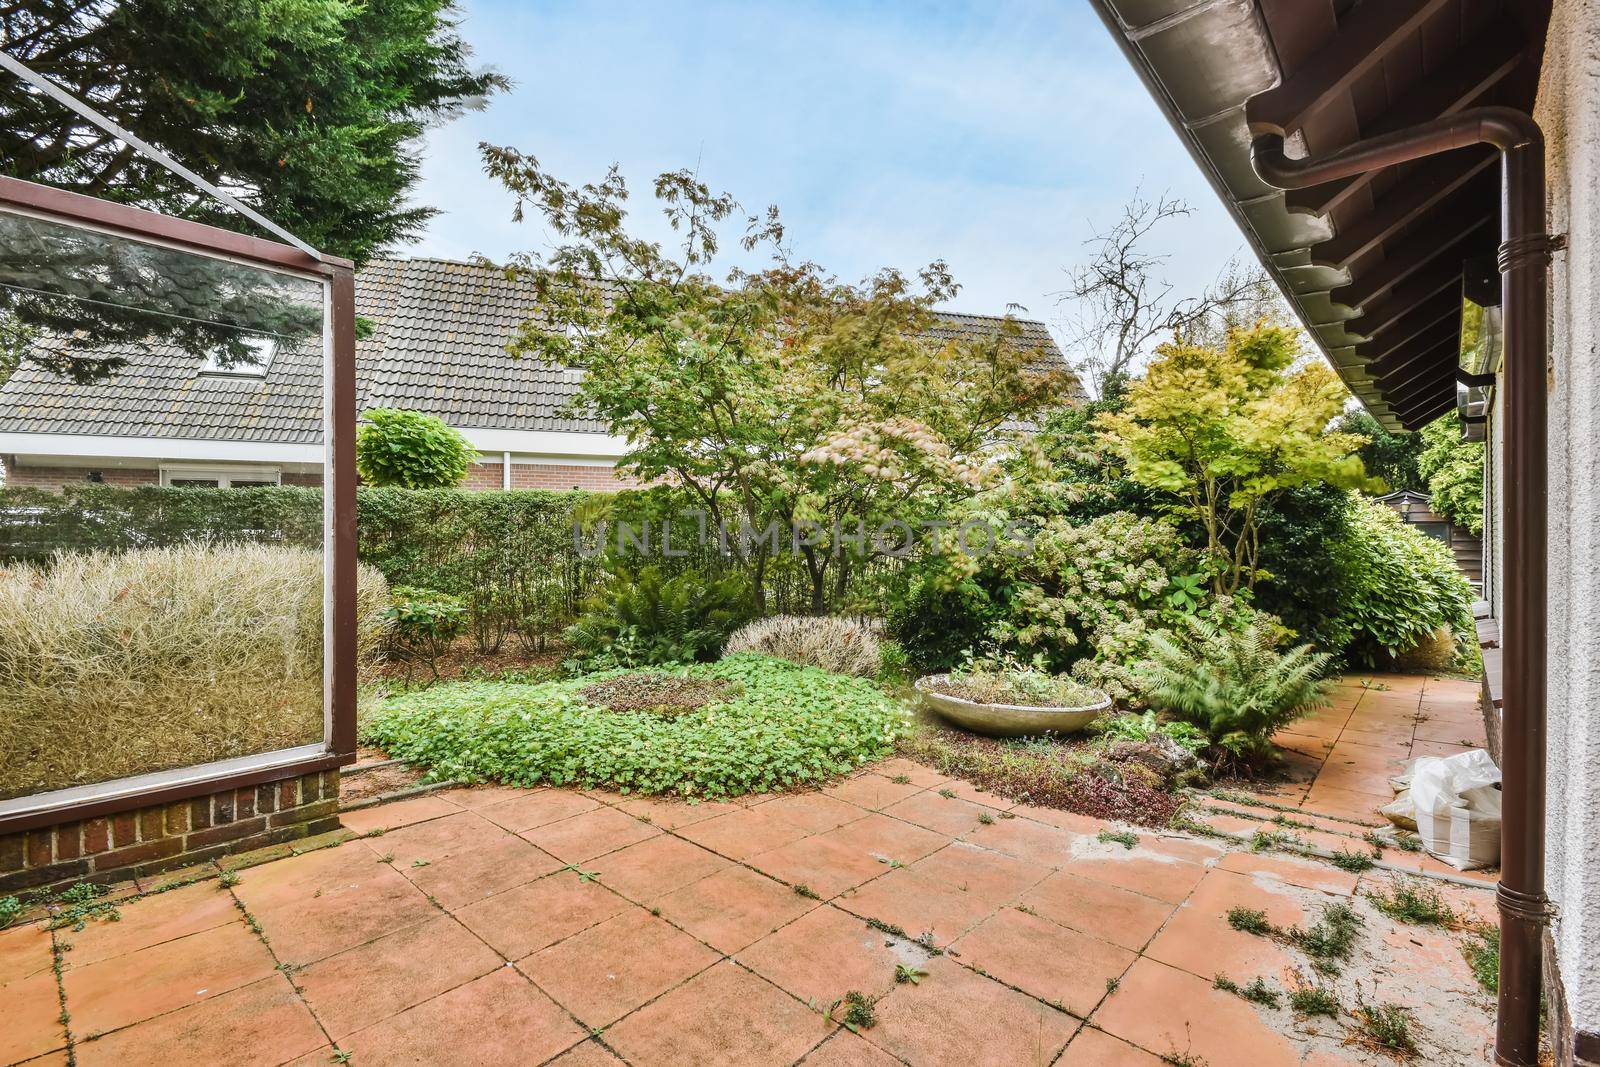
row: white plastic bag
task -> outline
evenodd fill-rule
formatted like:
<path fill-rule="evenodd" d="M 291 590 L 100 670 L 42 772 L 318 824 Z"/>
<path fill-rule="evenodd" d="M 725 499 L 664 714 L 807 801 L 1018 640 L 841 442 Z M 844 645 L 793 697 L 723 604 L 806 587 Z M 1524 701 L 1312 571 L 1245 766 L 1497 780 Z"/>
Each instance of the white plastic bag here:
<path fill-rule="evenodd" d="M 1500 773 L 1487 752 L 1477 749 L 1449 757 L 1418 759 L 1411 764 L 1409 798 L 1419 837 L 1429 853 L 1460 870 L 1491 866 L 1499 863 L 1501 822 Z"/>

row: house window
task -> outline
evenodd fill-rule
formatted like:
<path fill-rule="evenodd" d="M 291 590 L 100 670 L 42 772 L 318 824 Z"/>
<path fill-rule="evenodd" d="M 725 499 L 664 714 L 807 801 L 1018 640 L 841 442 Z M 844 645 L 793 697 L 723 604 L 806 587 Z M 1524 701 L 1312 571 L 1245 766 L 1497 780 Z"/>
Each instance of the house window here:
<path fill-rule="evenodd" d="M 231 359 L 225 362 L 221 350 L 216 350 L 208 355 L 200 370 L 202 375 L 265 378 L 279 344 L 274 337 L 261 335 L 251 335 L 240 338 L 243 345 L 249 352 L 243 356 L 233 354 Z"/>
<path fill-rule="evenodd" d="M 176 466 L 161 468 L 161 485 L 184 488 L 249 488 L 281 485 L 281 472 L 275 468 L 215 468 Z"/>

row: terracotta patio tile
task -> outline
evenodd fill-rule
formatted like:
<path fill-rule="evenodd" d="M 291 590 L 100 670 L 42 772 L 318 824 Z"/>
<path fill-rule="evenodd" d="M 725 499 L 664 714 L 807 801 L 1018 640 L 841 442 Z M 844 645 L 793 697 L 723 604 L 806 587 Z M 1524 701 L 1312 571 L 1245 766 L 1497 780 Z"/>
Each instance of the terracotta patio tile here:
<path fill-rule="evenodd" d="M 1470 723 L 1459 723 L 1443 720 L 1437 720 L 1419 724 L 1414 735 L 1417 740 L 1466 745 L 1473 748 L 1486 748 L 1486 732 L 1482 722 Z"/>
<path fill-rule="evenodd" d="M 823 833 L 863 817 L 868 813 L 865 809 L 820 793 L 802 793 L 777 798 L 762 806 L 762 811 L 780 818 L 812 833 Z"/>
<path fill-rule="evenodd" d="M 926 954 L 903 942 L 885 945 L 890 939 L 861 920 L 831 907 L 820 907 L 742 951 L 738 961 L 802 1000 L 824 1007 L 853 989 L 873 997 L 893 989 L 896 963 L 920 965 Z"/>
<path fill-rule="evenodd" d="M 624 1062 L 600 1044 L 599 1039 L 592 1039 L 577 1046 L 562 1055 L 551 1063 L 548 1067 L 620 1067 Z"/>
<path fill-rule="evenodd" d="M 578 815 L 523 832 L 521 836 L 565 863 L 581 862 L 656 836 L 661 833 L 660 829 L 616 808 L 601 807 Z"/>
<path fill-rule="evenodd" d="M 1090 1026 L 1085 1026 L 1075 1035 L 1056 1067 L 1160 1067 L 1164 1063 L 1160 1058 Z"/>
<path fill-rule="evenodd" d="M 517 833 L 577 815 L 600 806 L 598 801 L 571 790 L 547 788 L 515 798 L 496 803 L 477 809 L 477 813 L 499 826 Z"/>
<path fill-rule="evenodd" d="M 1228 853 L 1219 864 L 1219 868 L 1226 871 L 1280 881 L 1292 885 L 1333 894 L 1348 896 L 1354 892 L 1358 879 L 1357 874 L 1339 869 L 1326 862 L 1283 855 L 1259 853 L 1242 850 Z M 1345 842 L 1350 851 L 1366 853 L 1371 851 L 1363 841 Z"/>
<path fill-rule="evenodd" d="M 396 867 L 405 868 L 420 860 L 431 863 L 441 859 L 504 841 L 508 835 L 504 830 L 474 812 L 460 811 L 455 814 L 391 831 L 378 838 L 363 838 L 361 842 L 377 856 L 391 856 Z"/>
<path fill-rule="evenodd" d="M 65 1050 L 60 1050 L 28 1060 L 18 1067 L 70 1067 L 69 1059 Z"/>
<path fill-rule="evenodd" d="M 769 803 L 752 808 L 745 808 L 680 828 L 677 834 L 730 859 L 742 860 L 756 854 L 778 848 L 809 835 L 809 831 L 768 811 Z"/>
<path fill-rule="evenodd" d="M 605 1035 L 607 1042 L 632 1064 L 727 1065 L 731 1067 L 780 1067 L 794 1062 L 820 1040 L 832 1026 L 818 1013 L 730 961 L 717 964 L 610 1028 Z"/>
<path fill-rule="evenodd" d="M 340 822 L 348 829 L 358 834 L 364 834 L 376 830 L 389 830 L 445 816 L 462 810 L 459 806 L 440 794 L 428 794 L 412 798 L 340 813 Z"/>
<path fill-rule="evenodd" d="M 1155 935 L 1174 910 L 1175 905 L 1117 887 L 1062 871 L 1052 874 L 1022 895 L 1020 902 L 1047 919 L 1136 951 L 1142 949 Z"/>
<path fill-rule="evenodd" d="M 0 987 L 24 978 L 51 970 L 54 962 L 51 934 L 44 924 L 38 923 L 14 928 L 0 933 Z M 238 914 L 230 907 L 232 918 Z"/>
<path fill-rule="evenodd" d="M 1076 833 L 1093 836 L 1104 830 L 1114 828 L 1116 824 L 1106 820 L 1059 809 L 1042 807 L 1025 804 L 1018 804 L 1010 809 L 1012 814 Z"/>
<path fill-rule="evenodd" d="M 605 1026 L 706 967 L 718 958 L 717 953 L 639 907 L 634 908 L 521 960 L 516 966 L 587 1026 Z"/>
<path fill-rule="evenodd" d="M 954 793 L 958 798 L 983 805 L 1000 811 L 1009 810 L 1015 806 L 1015 802 L 980 788 L 972 784 L 956 778 L 942 787 Z"/>
<path fill-rule="evenodd" d="M 1284 1037 L 1272 1030 L 1251 1004 L 1233 994 L 1213 989 L 1211 978 L 1201 978 L 1145 957 L 1136 962 L 1092 1020 L 1098 1028 L 1162 1057 L 1186 1055 L 1214 1064 L 1250 1064 L 1254 1067 L 1288 1067 L 1299 1062 L 1299 1050 Z"/>
<path fill-rule="evenodd" d="M 1259 975 L 1275 982 L 1302 961 L 1299 956 L 1270 937 L 1233 929 L 1227 919 L 1228 910 L 1238 907 L 1264 911 L 1269 922 L 1281 929 L 1314 922 L 1317 916 L 1302 907 L 1303 894 L 1286 886 L 1272 887 L 1247 876 L 1225 871 L 1210 871 L 1186 903 L 1180 906 L 1145 950 L 1146 956 L 1210 980 L 1222 974 L 1244 985 Z"/>
<path fill-rule="evenodd" d="M 1041 881 L 1051 873 L 1051 868 L 963 842 L 957 841 L 912 864 L 911 869 L 927 877 L 940 881 L 978 897 L 993 909 L 1015 900 L 1025 891 Z"/>
<path fill-rule="evenodd" d="M 232 894 L 221 888 L 216 880 L 140 899 L 120 906 L 122 920 L 115 922 L 90 922 L 81 933 L 66 929 L 58 934 L 72 948 L 66 959 L 68 967 L 79 967 L 239 920 L 240 914 Z"/>
<path fill-rule="evenodd" d="M 823 790 L 823 794 L 872 810 L 879 810 L 921 791 L 922 787 L 908 783 L 904 784 L 892 782 L 888 777 L 869 772 L 856 775 Z"/>
<path fill-rule="evenodd" d="M 666 797 L 629 797 L 619 801 L 615 806 L 624 811 L 664 830 L 671 830 L 736 810 L 741 806 L 726 802 L 708 801 L 695 802 Z"/>
<path fill-rule="evenodd" d="M 588 1036 L 559 1006 L 513 969 L 505 967 L 440 994 L 339 1041 L 342 1048 L 352 1052 L 352 1062 L 363 1067 L 397 1067 L 415 1065 L 455 1065 L 479 1067 L 540 1063 Z"/>
<path fill-rule="evenodd" d="M 286 903 L 304 903 L 323 894 L 353 887 L 383 876 L 388 869 L 371 850 L 355 843 L 350 843 L 276 861 L 240 872 L 240 881 L 234 888 L 234 894 L 254 912 L 270 909 Z"/>
<path fill-rule="evenodd" d="M 1413 742 L 1411 749 L 1411 758 L 1430 757 L 1444 758 L 1472 750 L 1472 746 L 1427 740 L 1418 740 Z"/>
<path fill-rule="evenodd" d="M 848 1030 L 840 1028 L 800 1062 L 800 1067 L 896 1067 L 900 1062 Z"/>
<path fill-rule="evenodd" d="M 1119 977 L 1133 962 L 1137 953 L 1015 909 L 1006 907 L 958 940 L 954 946 L 963 964 L 980 969 L 1004 982 L 1084 1018 L 1107 994 L 1108 982 Z"/>
<path fill-rule="evenodd" d="M 6 1022 L 0 1029 L 0 1062 L 10 1064 L 46 1054 L 66 1045 L 65 1033 L 60 1021 L 61 1004 L 54 972 L 48 969 L 28 977 L 21 977 L 0 987 L 0 1001 L 4 1006 Z"/>
<path fill-rule="evenodd" d="M 307 964 L 402 928 L 433 918 L 439 913 L 418 888 L 390 866 L 374 861 L 371 866 L 372 874 L 359 881 L 321 891 L 307 892 L 303 897 L 259 909 L 249 903 L 252 914 L 262 926 L 280 960 L 288 963 Z"/>
<path fill-rule="evenodd" d="M 597 872 L 604 885 L 639 903 L 649 903 L 666 894 L 726 868 L 730 861 L 691 843 L 672 836 L 664 835 L 628 847 L 584 864 L 585 868 Z"/>
<path fill-rule="evenodd" d="M 164 1067 L 212 1067 L 224 1063 L 232 1067 L 265 1067 L 298 1057 L 325 1044 L 327 1039 L 283 976 L 272 975 L 254 983 L 76 1046 L 76 1061 L 82 1067 L 130 1067 L 154 1063 Z"/>
<path fill-rule="evenodd" d="M 1322 814 L 1359 820 L 1369 826 L 1387 825 L 1387 821 L 1377 810 L 1394 799 L 1392 790 L 1385 784 L 1383 793 L 1360 792 L 1314 783 L 1308 792 L 1302 805 L 1307 810 Z"/>
<path fill-rule="evenodd" d="M 962 890 L 910 868 L 892 871 L 838 897 L 835 902 L 837 906 L 863 918 L 872 918 L 900 927 L 913 939 L 931 938 L 934 944 L 945 947 L 994 911 L 995 906 L 980 895 Z"/>
<path fill-rule="evenodd" d="M 800 896 L 789 887 L 743 867 L 732 866 L 662 897 L 656 903 L 662 917 L 723 953 L 733 954 L 818 906 L 816 901 Z"/>
<path fill-rule="evenodd" d="M 435 995 L 497 969 L 505 961 L 452 918 L 445 916 L 405 929 L 328 958 L 298 973 L 294 979 L 326 1030 L 335 1041 Z"/>
<path fill-rule="evenodd" d="M 839 893 L 885 873 L 889 867 L 855 844 L 834 839 L 829 835 L 815 835 L 782 847 L 750 858 L 749 865 L 790 885 L 806 887 L 823 899 L 830 899 Z"/>
<path fill-rule="evenodd" d="M 1023 860 L 1049 867 L 1062 867 L 1072 859 L 1075 844 L 1086 839 L 1082 835 L 1027 819 L 1026 818 L 997 819 L 992 823 L 978 826 L 964 836 L 964 840 L 983 847 L 1004 852 Z"/>
<path fill-rule="evenodd" d="M 561 868 L 563 862 L 515 836 L 503 835 L 493 843 L 427 862 L 422 865 L 397 866 L 422 892 L 434 898 L 441 906 L 452 910 L 539 878 Z"/>
<path fill-rule="evenodd" d="M 897 777 L 904 777 L 910 779 L 910 784 L 923 788 L 937 788 L 950 781 L 950 777 L 914 761 L 903 757 L 895 757 L 872 764 L 871 771 L 892 780 Z"/>
<path fill-rule="evenodd" d="M 532 794 L 538 790 L 519 787 L 491 785 L 486 784 L 475 786 L 441 791 L 438 795 L 468 810 L 479 809 L 509 800 L 518 799 Z"/>
<path fill-rule="evenodd" d="M 261 941 L 238 921 L 94 964 L 65 970 L 63 980 L 74 1031 L 83 1034 L 108 1031 L 222 994 L 272 974 L 276 963 Z"/>
<path fill-rule="evenodd" d="M 564 871 L 468 905 L 455 912 L 456 916 L 466 927 L 508 959 L 517 959 L 606 920 L 630 907 L 626 901 L 597 883 L 584 881 L 575 873 Z"/>
<path fill-rule="evenodd" d="M 949 835 L 922 828 L 882 814 L 872 814 L 821 835 L 824 839 L 842 843 L 883 861 L 897 861 L 902 864 L 909 864 L 946 845 L 950 839 Z"/>
<path fill-rule="evenodd" d="M 1112 844 L 1075 858 L 1065 867 L 1071 873 L 1172 903 L 1178 903 L 1184 900 L 1205 875 L 1207 868 L 1199 864 L 1165 855 L 1150 849 L 1127 850 L 1118 845 Z"/>
<path fill-rule="evenodd" d="M 919 984 L 903 984 L 876 1005 L 878 1024 L 862 1035 L 869 1041 L 906 1061 L 921 1064 L 1002 1064 L 1012 1067 L 1050 1064 L 1077 1029 L 1078 1022 L 1066 1014 L 961 967 L 947 957 L 931 960 Z"/>
<path fill-rule="evenodd" d="M 884 809 L 884 814 L 913 823 L 924 828 L 952 837 L 966 833 L 979 825 L 979 813 L 986 813 L 993 817 L 993 810 L 953 796 L 948 798 L 931 789 L 897 802 Z"/>

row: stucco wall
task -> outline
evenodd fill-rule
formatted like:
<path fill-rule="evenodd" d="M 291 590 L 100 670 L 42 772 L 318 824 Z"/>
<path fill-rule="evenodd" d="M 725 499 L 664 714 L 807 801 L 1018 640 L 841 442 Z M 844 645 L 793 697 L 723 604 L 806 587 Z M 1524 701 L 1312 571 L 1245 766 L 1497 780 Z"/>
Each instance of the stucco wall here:
<path fill-rule="evenodd" d="M 1550 609 L 1548 887 L 1560 910 L 1553 934 L 1573 1024 L 1580 1030 L 1600 1031 L 1600 720 L 1600 435 L 1595 428 L 1600 412 L 1600 0 L 1555 0 L 1536 115 L 1547 135 L 1552 233 L 1566 234 L 1570 246 L 1555 255 L 1552 284 L 1550 524 Z"/>

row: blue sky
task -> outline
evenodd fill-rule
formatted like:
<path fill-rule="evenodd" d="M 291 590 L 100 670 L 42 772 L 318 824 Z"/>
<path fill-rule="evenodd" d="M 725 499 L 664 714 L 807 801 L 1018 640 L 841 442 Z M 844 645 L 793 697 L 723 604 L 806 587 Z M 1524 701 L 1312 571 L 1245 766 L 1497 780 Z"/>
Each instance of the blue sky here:
<path fill-rule="evenodd" d="M 639 232 L 666 237 L 648 187 L 655 173 L 688 166 L 754 211 L 776 203 L 783 211 L 795 252 L 853 280 L 885 265 L 911 269 L 942 256 L 965 287 L 952 308 L 997 314 L 1013 303 L 1055 327 L 1063 316 L 1054 298 L 1096 221 L 1110 221 L 1135 186 L 1181 196 L 1197 210 L 1159 235 L 1170 279 L 1185 291 L 1201 288 L 1243 244 L 1243 239 L 1084 0 L 988 0 L 984 2 L 686 2 L 465 0 L 462 29 L 478 61 L 512 76 L 517 86 L 478 111 L 428 133 L 421 201 L 445 208 L 412 254 L 460 258 L 550 247 L 551 237 L 536 222 L 510 223 L 510 198 L 481 173 L 476 145 L 481 141 L 517 146 L 571 182 L 597 178 L 615 161 L 629 180 Z"/>

